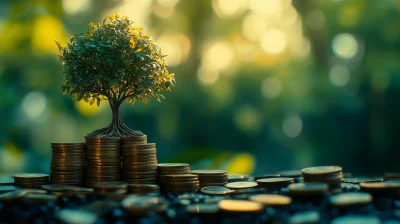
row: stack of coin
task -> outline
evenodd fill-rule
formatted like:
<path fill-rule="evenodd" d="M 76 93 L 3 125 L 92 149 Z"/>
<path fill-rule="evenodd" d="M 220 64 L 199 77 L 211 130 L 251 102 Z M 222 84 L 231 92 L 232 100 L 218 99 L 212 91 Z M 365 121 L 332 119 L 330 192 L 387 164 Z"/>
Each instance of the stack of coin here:
<path fill-rule="evenodd" d="M 320 182 L 328 184 L 330 188 L 336 188 L 340 187 L 340 184 L 343 179 L 342 167 L 336 166 L 320 166 L 316 167 L 311 167 L 303 169 L 302 172 L 304 182 Z"/>
<path fill-rule="evenodd" d="M 228 183 L 228 176 L 226 171 L 222 170 L 194 170 L 190 172 L 193 174 L 197 174 L 199 178 L 200 183 L 200 187 L 215 186 L 226 186 L 224 185 Z"/>
<path fill-rule="evenodd" d="M 130 184 L 157 184 L 157 165 L 158 164 L 156 154 L 156 143 L 146 143 L 144 144 L 129 144 L 121 145 L 123 160 L 123 179 Z"/>
<path fill-rule="evenodd" d="M 189 164 L 183 163 L 160 163 L 162 164 L 158 164 L 158 175 L 160 176 L 164 175 L 177 174 L 190 174 L 190 169 Z"/>
<path fill-rule="evenodd" d="M 128 185 L 126 182 L 120 181 L 110 181 L 106 182 L 98 182 L 94 184 L 93 185 L 94 192 L 95 194 L 114 195 L 126 194 L 127 193 Z"/>
<path fill-rule="evenodd" d="M 160 175 L 159 178 L 159 184 L 161 188 L 162 192 L 166 193 L 167 192 L 188 192 L 195 191 L 199 190 L 200 185 L 198 175 L 192 174 L 172 174 L 168 175 Z"/>
<path fill-rule="evenodd" d="M 400 182 L 394 182 L 389 181 L 387 182 L 378 182 L 364 183 L 360 183 L 360 190 L 366 192 L 367 192 L 373 195 L 384 196 L 390 196 L 388 197 L 395 196 L 400 197 Z"/>
<path fill-rule="evenodd" d="M 132 136 L 122 137 L 121 140 L 121 146 L 127 145 L 138 144 L 146 144 L 147 142 L 147 136 L 145 135 L 141 135 L 143 136 Z"/>
<path fill-rule="evenodd" d="M 129 184 L 128 187 L 128 194 L 143 194 L 156 193 L 156 194 L 160 193 L 160 188 L 158 185 L 152 184 Z"/>
<path fill-rule="evenodd" d="M 85 161 L 84 152 L 85 147 L 83 143 L 51 143 L 52 152 L 51 167 L 50 178 L 52 184 L 64 184 L 81 186 L 83 184 L 84 178 Z"/>
<path fill-rule="evenodd" d="M 119 181 L 121 178 L 121 164 L 120 141 L 120 137 L 109 137 L 89 136 L 85 136 L 86 142 L 86 157 L 87 161 L 85 185 L 90 187 L 99 182 L 115 181 Z"/>
<path fill-rule="evenodd" d="M 23 173 L 25 174 L 20 174 L 14 175 L 14 184 L 19 187 L 24 188 L 41 188 L 42 185 L 45 185 L 49 183 L 49 175 L 47 174 L 35 174 Z"/>

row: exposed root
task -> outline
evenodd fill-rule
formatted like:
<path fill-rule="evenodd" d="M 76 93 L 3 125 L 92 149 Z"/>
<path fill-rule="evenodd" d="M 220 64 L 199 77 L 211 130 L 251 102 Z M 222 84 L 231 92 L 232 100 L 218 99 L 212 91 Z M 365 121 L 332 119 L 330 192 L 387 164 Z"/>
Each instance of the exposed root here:
<path fill-rule="evenodd" d="M 136 136 L 143 136 L 144 134 L 140 131 L 134 130 L 128 127 L 120 120 L 117 121 L 119 122 L 114 122 L 112 123 L 107 127 L 96 130 L 90 133 L 86 134 L 86 136 L 90 136 L 109 137 L 117 137 Z"/>

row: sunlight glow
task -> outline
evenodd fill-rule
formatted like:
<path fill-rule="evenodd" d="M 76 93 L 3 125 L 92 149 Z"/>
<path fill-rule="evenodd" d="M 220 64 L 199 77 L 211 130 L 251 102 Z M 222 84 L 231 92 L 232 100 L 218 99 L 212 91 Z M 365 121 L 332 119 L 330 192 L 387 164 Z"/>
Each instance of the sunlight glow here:
<path fill-rule="evenodd" d="M 48 53 L 52 52 L 53 53 L 57 51 L 57 48 L 54 43 L 54 39 L 57 39 L 63 46 L 66 41 L 66 33 L 60 20 L 55 17 L 49 16 L 41 16 L 36 19 L 33 24 L 32 31 L 33 31 L 32 38 L 32 50 L 36 53 Z"/>
<path fill-rule="evenodd" d="M 209 85 L 214 83 L 218 80 L 219 76 L 219 71 L 209 66 L 201 65 L 198 70 L 197 73 L 198 79 L 204 84 Z"/>
<path fill-rule="evenodd" d="M 245 38 L 251 41 L 259 41 L 265 32 L 267 27 L 266 19 L 260 16 L 253 13 L 250 13 L 245 16 L 242 21 L 242 32 Z"/>
<path fill-rule="evenodd" d="M 213 0 L 212 5 L 215 12 L 218 16 L 222 18 L 235 17 L 239 16 L 243 13 L 248 9 L 249 0 L 233 0 L 235 1 L 229 0 Z"/>
<path fill-rule="evenodd" d="M 187 57 L 190 51 L 191 46 L 191 42 L 190 40 L 186 35 L 182 34 L 166 34 L 162 36 L 157 40 L 157 44 L 159 44 L 163 52 L 163 53 L 167 55 L 166 59 L 168 64 L 172 66 L 174 66 L 178 65 L 188 58 Z"/>
<path fill-rule="evenodd" d="M 91 4 L 91 0 L 63 0 L 62 3 L 64 10 L 67 14 L 74 14 L 84 12 L 88 10 L 90 8 Z"/>
<path fill-rule="evenodd" d="M 285 34 L 281 31 L 277 29 L 268 29 L 264 34 L 261 40 L 261 46 L 263 50 L 267 53 L 272 54 L 278 54 L 284 51 L 287 45 L 287 42 Z"/>
<path fill-rule="evenodd" d="M 352 58 L 357 54 L 358 50 L 358 45 L 357 41 L 354 37 L 354 36 L 348 33 L 343 33 L 335 36 L 332 41 L 332 48 L 334 52 L 337 56 L 342 58 L 344 59 L 348 59 Z"/>
<path fill-rule="evenodd" d="M 234 59 L 235 55 L 235 53 L 233 47 L 230 43 L 226 42 L 219 42 L 212 44 L 205 52 L 203 58 L 203 63 L 208 65 L 206 66 L 214 66 L 215 69 L 220 70 L 227 69 L 232 63 Z"/>

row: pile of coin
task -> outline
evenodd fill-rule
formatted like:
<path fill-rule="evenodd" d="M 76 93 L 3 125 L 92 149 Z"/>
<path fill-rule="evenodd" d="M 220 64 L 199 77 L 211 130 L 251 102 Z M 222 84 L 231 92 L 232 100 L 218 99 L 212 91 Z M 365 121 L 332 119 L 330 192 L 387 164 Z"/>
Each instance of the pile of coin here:
<path fill-rule="evenodd" d="M 228 175 L 226 171 L 222 170 L 194 170 L 190 172 L 193 174 L 199 175 L 198 176 L 200 183 L 200 187 L 215 186 L 226 186 L 224 185 L 228 183 Z"/>
<path fill-rule="evenodd" d="M 50 179 L 52 184 L 64 184 L 80 186 L 83 185 L 84 178 L 85 162 L 86 164 L 84 151 L 85 147 L 84 143 L 51 143 L 52 153 Z"/>
<path fill-rule="evenodd" d="M 126 182 L 120 181 L 109 181 L 107 182 L 98 182 L 94 184 L 93 185 L 94 192 L 95 194 L 110 195 L 120 195 L 125 194 L 127 193 L 128 185 Z"/>
<path fill-rule="evenodd" d="M 158 165 L 156 153 L 156 143 L 146 143 L 144 144 L 126 144 L 121 146 L 123 159 L 123 180 L 131 184 L 157 184 L 157 169 Z"/>
<path fill-rule="evenodd" d="M 39 174 L 41 173 L 35 174 L 27 174 L 23 173 L 25 174 L 20 174 L 14 175 L 14 184 L 19 187 L 24 188 L 41 188 L 42 185 L 45 185 L 49 183 L 49 175 L 47 174 Z"/>
<path fill-rule="evenodd" d="M 121 164 L 120 141 L 120 137 L 109 137 L 89 136 L 85 136 L 86 142 L 86 157 L 87 161 L 85 185 L 90 187 L 97 183 L 101 182 L 112 181 L 119 181 L 121 178 Z"/>
<path fill-rule="evenodd" d="M 198 175 L 192 174 L 172 174 L 170 175 L 160 175 L 159 178 L 159 184 L 161 188 L 162 192 L 166 193 L 167 192 L 190 192 L 199 190 L 200 185 Z"/>
<path fill-rule="evenodd" d="M 157 194 L 160 193 L 160 188 L 158 185 L 152 184 L 128 184 L 128 194 L 148 194 L 153 193 Z"/>
<path fill-rule="evenodd" d="M 328 184 L 330 188 L 336 188 L 340 187 L 340 184 L 343 179 L 342 167 L 336 166 L 319 166 L 315 167 L 311 167 L 303 169 L 302 172 L 304 182 L 320 182 Z"/>
<path fill-rule="evenodd" d="M 183 163 L 160 163 L 162 164 L 158 164 L 158 175 L 160 176 L 164 175 L 177 174 L 190 174 L 190 169 L 189 164 Z"/>
<path fill-rule="evenodd" d="M 400 197 L 400 182 L 390 181 L 386 181 L 388 182 L 378 182 L 364 183 L 360 183 L 360 190 L 366 192 L 367 192 L 373 195 L 389 196 L 395 196 Z"/>

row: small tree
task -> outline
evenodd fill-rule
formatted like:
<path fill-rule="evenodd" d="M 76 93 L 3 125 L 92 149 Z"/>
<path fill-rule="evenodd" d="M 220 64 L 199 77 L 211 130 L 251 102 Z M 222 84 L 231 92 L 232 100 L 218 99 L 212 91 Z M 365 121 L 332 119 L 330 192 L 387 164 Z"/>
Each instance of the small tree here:
<path fill-rule="evenodd" d="M 128 128 L 119 118 L 119 107 L 125 101 L 132 104 L 138 99 L 147 104 L 150 98 L 154 98 L 159 101 L 163 98 L 162 91 L 170 91 L 175 82 L 174 74 L 169 74 L 166 62 L 160 48 L 149 35 L 142 32 L 142 28 L 133 26 L 133 22 L 126 17 L 120 17 L 117 13 L 105 18 L 102 23 L 90 23 L 88 29 L 82 33 L 73 35 L 67 46 L 63 47 L 55 40 L 60 52 L 58 55 L 63 66 L 65 77 L 62 87 L 64 94 L 68 93 L 77 101 L 84 100 L 91 105 L 95 103 L 99 106 L 103 100 L 108 100 L 112 113 L 112 122 L 108 127 L 97 130 L 86 135 L 93 136 L 110 136 L 115 137 L 143 135 L 143 133 Z"/>

